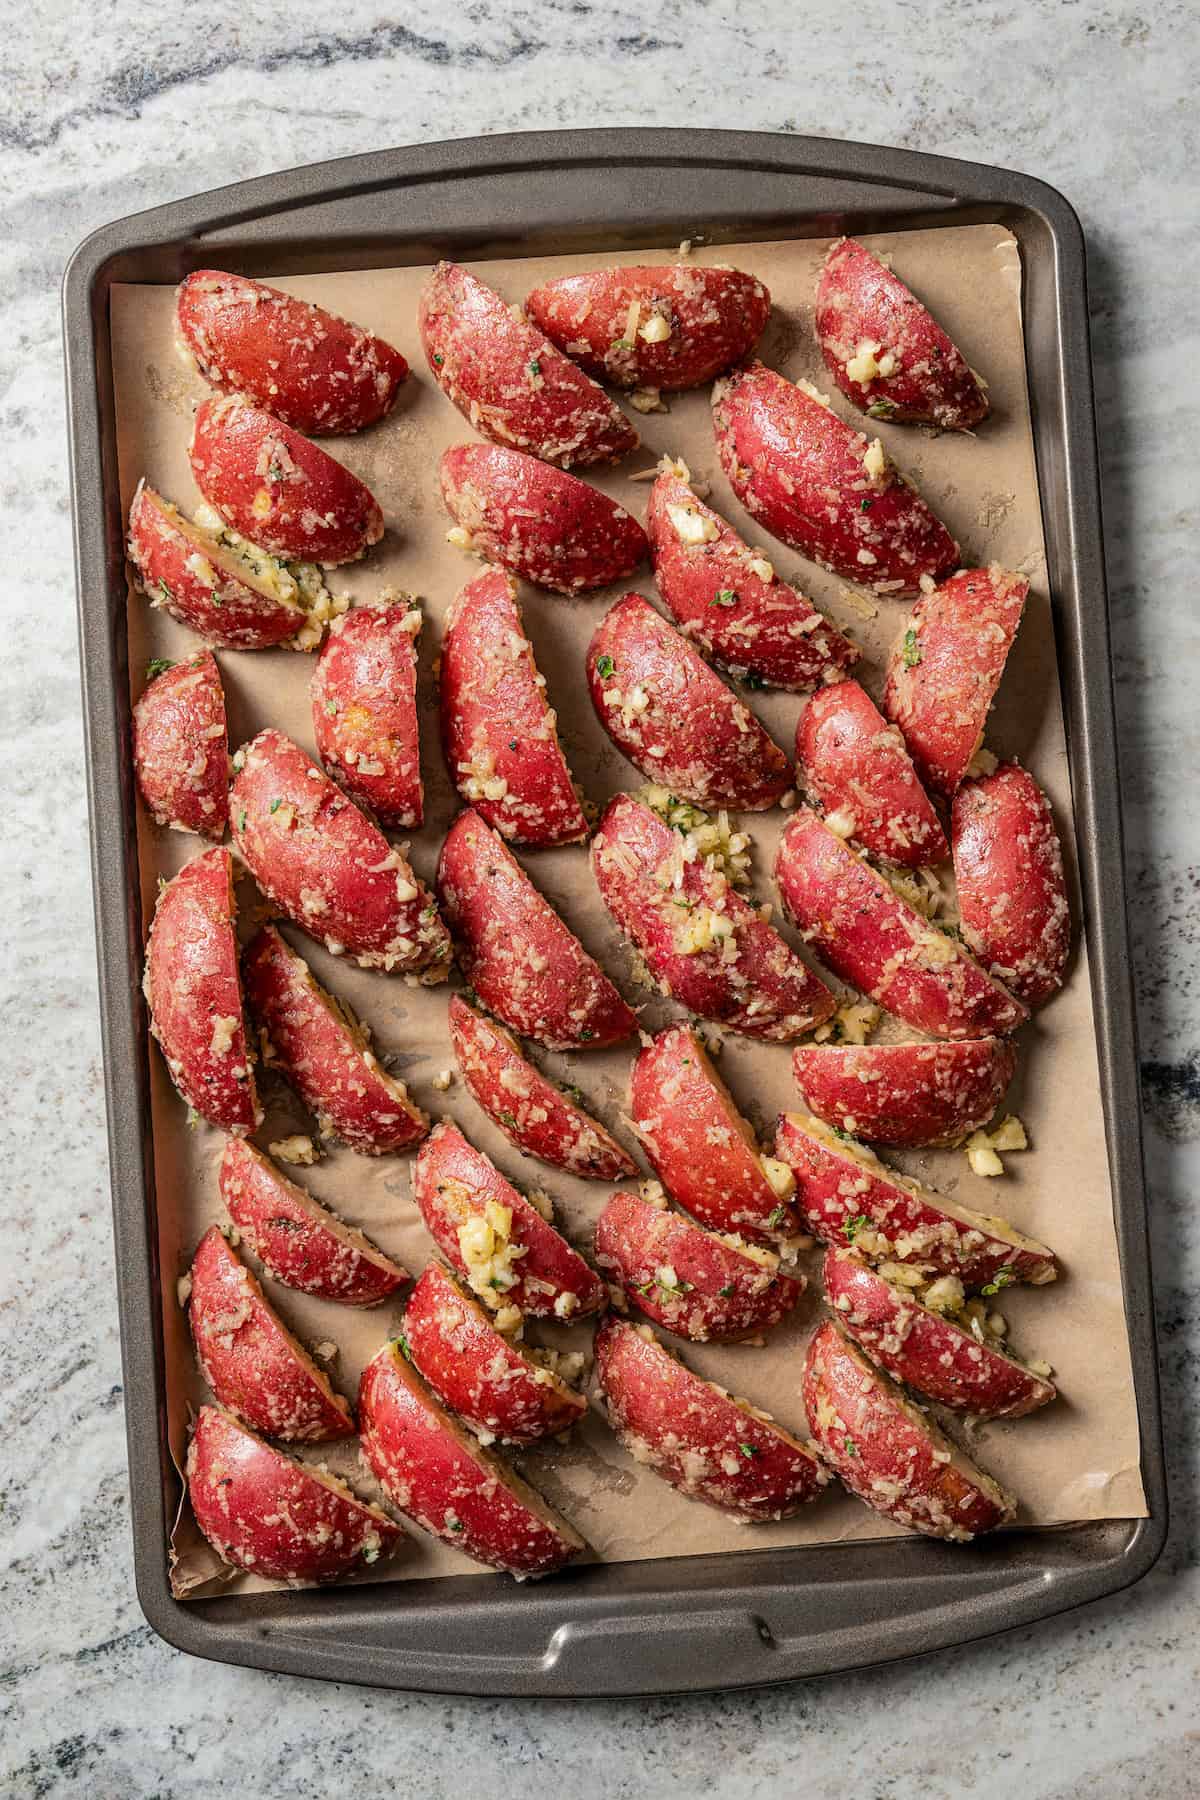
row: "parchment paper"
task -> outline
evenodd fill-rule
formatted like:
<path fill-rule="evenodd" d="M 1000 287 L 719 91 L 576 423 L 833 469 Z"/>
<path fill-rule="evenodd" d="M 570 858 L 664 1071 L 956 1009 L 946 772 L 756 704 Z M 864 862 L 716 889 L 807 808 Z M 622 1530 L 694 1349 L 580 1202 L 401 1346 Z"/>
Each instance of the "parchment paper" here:
<path fill-rule="evenodd" d="M 975 1177 L 960 1150 L 913 1153 L 895 1160 L 959 1202 L 1002 1214 L 1058 1251 L 1064 1274 L 1054 1287 L 1003 1294 L 1016 1347 L 1053 1364 L 1062 1397 L 1033 1417 L 969 1429 L 969 1449 L 1021 1498 L 1021 1520 L 1040 1524 L 1144 1515 L 1138 1438 L 1110 1197 L 1085 950 L 1078 942 L 1066 989 L 1022 1033 L 1021 1068 L 1006 1107 L 1025 1119 L 1032 1150 L 1007 1157 L 1004 1180 Z M 870 238 L 932 307 L 991 386 L 994 414 L 972 438 L 879 423 L 873 429 L 962 542 L 965 563 L 997 561 L 1031 575 L 1031 598 L 987 735 L 993 750 L 1022 758 L 1050 793 L 1075 883 L 1069 788 L 1025 383 L 1017 244 L 1002 227 L 978 226 Z M 322 275 L 279 283 L 377 330 L 406 353 L 415 371 L 387 422 L 328 447 L 368 483 L 383 505 L 388 535 L 364 564 L 331 573 L 330 586 L 366 600 L 391 583 L 419 593 L 428 621 L 420 643 L 427 822 L 412 842 L 411 859 L 428 879 L 456 803 L 439 752 L 432 672 L 447 602 L 480 565 L 447 545 L 435 471 L 441 449 L 473 434 L 427 375 L 415 323 L 424 267 Z M 609 1561 L 887 1536 L 892 1528 L 836 1487 L 793 1520 L 748 1529 L 680 1496 L 625 1455 L 594 1412 L 566 1443 L 553 1442 L 520 1458 L 525 1473 Z M 447 1093 L 433 1088 L 434 1075 L 453 1064 L 445 1027 L 448 988 L 410 988 L 402 979 L 358 970 L 289 926 L 286 935 L 374 1030 L 378 1047 L 433 1117 L 451 1115 L 517 1184 L 546 1186 L 568 1236 L 584 1250 L 611 1188 L 562 1176 L 518 1155 L 456 1080 Z M 112 326 L 123 508 L 142 474 L 189 512 L 198 499 L 185 455 L 192 411 L 207 390 L 176 353 L 171 288 L 116 286 Z M 878 695 L 883 657 L 907 613 L 905 603 L 872 600 L 766 538 L 736 503 L 717 463 L 706 391 L 669 398 L 669 412 L 636 417 L 644 448 L 619 468 L 589 477 L 640 516 L 648 486 L 630 480 L 664 453 L 683 456 L 723 513 L 865 647 L 864 683 Z M 191 1130 L 154 1050 L 152 1089 L 172 1453 L 182 1462 L 190 1410 L 204 1398 L 174 1285 L 205 1227 L 223 1218 L 215 1181 L 220 1135 L 203 1124 Z M 523 588 L 525 618 L 576 776 L 597 804 L 642 780 L 607 741 L 587 699 L 582 649 L 617 589 L 574 601 Z M 410 1195 L 410 1156 L 368 1159 L 337 1148 L 297 1177 L 415 1272 L 432 1250 Z M 767 363 L 832 390 L 811 336 L 811 295 L 826 243 L 817 241 L 697 248 L 696 258 L 750 269 L 768 283 L 776 305 L 761 350 Z M 688 1363 L 804 1431 L 799 1382 L 803 1344 L 822 1311 L 816 1280 L 791 1321 L 759 1347 L 684 1347 Z M 234 748 L 270 722 L 312 750 L 307 656 L 283 650 L 219 654 Z M 678 1011 L 631 981 L 631 957 L 600 905 L 582 847 L 522 855 L 535 880 L 656 1028 Z M 293 1293 L 265 1278 L 265 1291 L 302 1338 L 326 1356 L 335 1384 L 353 1399 L 361 1368 L 397 1324 L 401 1302 L 363 1313 Z M 788 1050 L 726 1035 L 719 1067 L 748 1116 L 767 1134 L 778 1111 L 796 1104 Z M 633 1146 L 620 1117 L 634 1044 L 605 1052 L 536 1057 L 551 1074 L 578 1084 L 594 1111 Z M 186 631 L 132 593 L 129 605 L 130 678 L 138 693 L 149 656 L 183 656 L 194 642 Z M 158 875 L 172 873 L 202 847 L 195 838 L 159 829 L 143 814 L 139 836 L 144 915 L 150 918 Z M 224 1577 L 184 1506 L 173 1540 L 177 1592 L 212 1593 Z M 411 1579 L 479 1571 L 464 1557 L 416 1533 L 398 1559 L 363 1579 Z M 598 264 L 593 256 L 479 264 L 479 272 L 512 302 L 548 275 Z M 312 1127 L 287 1089 L 268 1077 L 260 1144 Z M 754 838 L 754 894 L 771 900 L 770 867 L 784 812 L 742 818 Z M 748 700 L 789 753 L 802 698 L 758 691 Z M 349 1445 L 306 1451 L 375 1492 Z M 529 1339 L 587 1348 L 589 1331 L 533 1327 Z M 655 597 L 647 568 L 627 584 Z M 242 880 L 243 909 L 257 897 Z M 235 1589 L 265 1585 L 239 1575 Z"/>

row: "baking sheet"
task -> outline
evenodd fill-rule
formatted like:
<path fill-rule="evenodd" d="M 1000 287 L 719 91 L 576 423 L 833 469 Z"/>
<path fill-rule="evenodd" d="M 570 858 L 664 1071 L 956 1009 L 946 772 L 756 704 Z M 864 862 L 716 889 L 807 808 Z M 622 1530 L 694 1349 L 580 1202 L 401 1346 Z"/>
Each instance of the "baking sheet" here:
<path fill-rule="evenodd" d="M 1025 1119 L 1033 1149 L 1007 1158 L 1003 1182 L 972 1176 L 960 1151 L 923 1151 L 894 1159 L 958 1201 L 1003 1214 L 1057 1249 L 1065 1275 L 1054 1287 L 1003 1295 L 1017 1347 L 1051 1361 L 1062 1391 L 1056 1406 L 1026 1419 L 973 1427 L 968 1446 L 1021 1500 L 1021 1522 L 1039 1524 L 1146 1515 L 1112 1211 L 1085 950 L 1078 945 L 1065 991 L 1022 1033 L 1022 1065 L 1006 1106 Z M 991 386 L 994 414 L 976 438 L 881 425 L 872 428 L 962 542 L 965 562 L 999 561 L 1030 574 L 1031 598 L 989 729 L 988 745 L 1027 764 L 1051 795 L 1073 877 L 1069 790 L 1024 374 L 1017 244 L 1001 226 L 978 226 L 868 237 L 929 302 Z M 414 318 L 424 267 L 279 281 L 383 334 L 407 355 L 415 370 L 389 420 L 364 435 L 328 444 L 378 495 L 389 530 L 365 564 L 331 573 L 330 587 L 364 601 L 391 583 L 418 593 L 428 621 L 420 644 L 427 822 L 410 847 L 415 866 L 430 879 L 443 833 L 458 806 L 439 755 L 432 674 L 445 607 L 479 565 L 447 546 L 435 470 L 441 449 L 472 434 L 425 373 Z M 569 1440 L 524 1453 L 521 1467 L 608 1561 L 891 1535 L 892 1527 L 836 1489 L 793 1520 L 747 1529 L 684 1499 L 626 1457 L 595 1415 Z M 355 969 L 288 926 L 287 933 L 325 981 L 373 1027 L 378 1047 L 431 1114 L 452 1116 L 518 1185 L 547 1187 L 568 1235 L 584 1250 L 611 1188 L 574 1180 L 521 1157 L 477 1108 L 458 1080 L 443 1094 L 432 1080 L 453 1063 L 445 1030 L 446 992 Z M 189 511 L 198 498 L 185 455 L 192 409 L 207 390 L 174 348 L 172 289 L 114 286 L 112 328 L 122 506 L 142 475 Z M 644 448 L 596 483 L 640 514 L 647 486 L 630 480 L 664 453 L 683 456 L 722 512 L 864 647 L 863 682 L 877 695 L 883 659 L 908 607 L 867 597 L 767 539 L 735 502 L 714 455 L 707 392 L 669 398 L 669 412 L 636 417 Z M 221 1136 L 203 1124 L 190 1130 L 156 1052 L 151 1072 L 171 1448 L 182 1461 L 189 1410 L 204 1398 L 172 1283 L 208 1223 L 224 1221 L 214 1178 Z M 572 770 L 596 803 L 642 780 L 604 737 L 587 698 L 582 647 L 617 591 L 655 592 L 647 569 L 619 588 L 571 601 L 523 587 L 525 623 L 549 687 Z M 415 1271 L 433 1248 L 409 1195 L 410 1156 L 368 1160 L 336 1148 L 298 1178 Z M 697 260 L 736 263 L 765 279 L 776 303 L 760 352 L 787 375 L 831 387 L 811 337 L 810 299 L 825 240 L 692 249 Z M 219 651 L 234 747 L 271 722 L 312 750 L 307 658 L 280 649 L 252 654 Z M 804 1342 L 822 1309 L 813 1292 L 764 1346 L 685 1347 L 691 1365 L 803 1429 L 798 1382 Z M 631 980 L 631 957 L 598 901 L 581 847 L 521 854 L 533 876 L 655 1029 L 678 1011 Z M 335 1384 L 353 1398 L 361 1368 L 397 1323 L 401 1302 L 363 1314 L 290 1292 L 265 1279 L 266 1292 L 303 1339 L 326 1353 Z M 719 1067 L 742 1106 L 764 1133 L 794 1099 L 787 1050 L 725 1035 Z M 537 1059 L 550 1074 L 578 1084 L 594 1111 L 633 1147 L 621 1118 L 631 1048 Z M 195 640 L 135 594 L 129 608 L 130 676 L 136 694 L 149 657 L 184 655 Z M 148 920 L 159 874 L 171 874 L 201 846 L 138 815 L 143 905 Z M 174 1533 L 174 1586 L 179 1594 L 222 1591 L 224 1577 L 185 1509 Z M 384 1580 L 483 1572 L 457 1553 L 416 1533 L 399 1559 L 362 1578 Z M 546 275 L 596 265 L 595 255 L 471 265 L 513 302 Z M 769 871 L 784 813 L 743 817 L 754 841 L 754 894 L 773 900 Z M 287 1089 L 267 1079 L 262 1145 L 310 1126 Z M 802 697 L 758 692 L 748 702 L 789 751 Z M 375 1492 L 349 1446 L 305 1451 Z M 531 1340 L 586 1348 L 588 1328 L 529 1327 Z M 269 1585 L 241 1575 L 228 1585 L 242 1592 Z"/>

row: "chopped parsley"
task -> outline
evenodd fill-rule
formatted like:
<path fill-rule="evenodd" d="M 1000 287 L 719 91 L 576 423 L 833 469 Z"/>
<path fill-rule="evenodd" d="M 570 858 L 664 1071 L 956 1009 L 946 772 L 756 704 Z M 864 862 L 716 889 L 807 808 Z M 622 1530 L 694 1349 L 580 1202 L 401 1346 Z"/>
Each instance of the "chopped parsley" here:
<path fill-rule="evenodd" d="M 870 511 L 873 504 L 871 497 L 864 497 L 860 502 L 860 511 L 866 513 Z"/>
<path fill-rule="evenodd" d="M 710 603 L 711 605 L 728 608 L 737 605 L 737 595 L 734 589 L 724 588 L 717 592 Z"/>
<path fill-rule="evenodd" d="M 217 608 L 223 607 L 223 600 L 217 588 L 213 588 L 210 593 L 209 597 L 212 605 Z"/>
<path fill-rule="evenodd" d="M 848 1436 L 843 1437 L 843 1450 L 849 1456 L 857 1458 L 859 1454 L 858 1448 L 854 1440 Z"/>
<path fill-rule="evenodd" d="M 787 1222 L 787 1210 L 781 1202 L 771 1211 L 766 1220 L 766 1225 L 770 1228 L 779 1229 Z"/>
<path fill-rule="evenodd" d="M 1015 1272 L 1011 1268 L 1003 1267 L 998 1270 L 990 1283 L 984 1285 L 980 1290 L 983 1295 L 993 1295 L 1015 1282 L 1016 1278 Z"/>
<path fill-rule="evenodd" d="M 510 1111 L 501 1109 L 498 1113 L 499 1122 L 504 1126 L 510 1130 L 517 1130 L 517 1121 L 515 1115 Z"/>
<path fill-rule="evenodd" d="M 763 690 L 768 685 L 762 677 L 754 673 L 748 673 L 742 678 L 744 686 L 752 690 Z"/>
<path fill-rule="evenodd" d="M 608 680 L 615 672 L 615 664 L 613 659 L 610 655 L 604 654 L 597 659 L 596 668 L 597 674 L 603 679 Z"/>
<path fill-rule="evenodd" d="M 921 663 L 922 657 L 915 630 L 911 628 L 905 632 L 903 643 L 903 660 L 906 667 L 915 667 Z"/>
<path fill-rule="evenodd" d="M 280 808 L 283 803 L 282 798 L 276 798 L 272 800 L 268 811 L 273 814 Z"/>
<path fill-rule="evenodd" d="M 528 367 L 529 373 L 536 377 L 541 375 L 541 364 L 539 359 L 535 358 L 529 362 Z"/>
<path fill-rule="evenodd" d="M 630 351 L 635 349 L 634 341 L 628 338 L 623 337 L 614 341 L 612 348 L 617 350 Z"/>
<path fill-rule="evenodd" d="M 444 360 L 444 356 L 440 353 L 435 353 L 432 360 L 436 367 L 442 367 Z"/>
<path fill-rule="evenodd" d="M 394 1341 L 404 1358 L 411 1363 L 412 1359 L 411 1351 L 407 1340 L 403 1333 L 401 1332 L 396 1334 Z"/>
<path fill-rule="evenodd" d="M 461 1520 L 454 1519 L 448 1522 L 448 1528 L 451 1532 L 460 1533 L 464 1530 L 464 1526 Z"/>
<path fill-rule="evenodd" d="M 743 1456 L 750 1460 L 755 1457 L 760 1453 L 757 1447 L 746 1442 L 739 1442 L 739 1448 Z"/>
<path fill-rule="evenodd" d="M 336 700 L 332 699 L 325 700 L 324 709 L 327 716 L 334 717 L 338 711 L 338 705 Z"/>
<path fill-rule="evenodd" d="M 247 816 L 247 811 L 243 808 L 240 812 L 239 817 L 238 828 L 240 831 L 245 829 Z"/>
<path fill-rule="evenodd" d="M 173 593 L 164 580 L 159 578 L 156 584 L 160 595 L 163 602 L 169 605 L 173 603 L 174 599 Z"/>
<path fill-rule="evenodd" d="M 175 666 L 174 662 L 170 659 L 162 658 L 154 658 L 149 660 L 146 666 L 146 679 L 151 680 Z"/>
<path fill-rule="evenodd" d="M 848 1243 L 853 1243 L 858 1233 L 869 1227 L 870 1221 L 867 1215 L 859 1214 L 845 1221 L 843 1228 L 843 1233 Z"/>
<path fill-rule="evenodd" d="M 719 1288 L 718 1292 L 721 1297 L 729 1297 L 733 1295 L 735 1291 L 735 1287 L 733 1283 L 728 1283 Z"/>
<path fill-rule="evenodd" d="M 885 397 L 881 397 L 872 401 L 867 410 L 869 417 L 888 420 L 895 412 L 897 407 L 893 401 Z"/>

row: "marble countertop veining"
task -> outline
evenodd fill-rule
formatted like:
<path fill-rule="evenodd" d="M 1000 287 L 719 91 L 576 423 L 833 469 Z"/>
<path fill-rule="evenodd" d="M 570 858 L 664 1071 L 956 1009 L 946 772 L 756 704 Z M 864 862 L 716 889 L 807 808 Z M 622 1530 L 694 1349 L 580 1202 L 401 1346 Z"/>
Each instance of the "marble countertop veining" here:
<path fill-rule="evenodd" d="M 1200 816 L 1192 773 L 1200 760 L 1200 614 L 1195 593 L 1196 123 L 1200 38 L 1190 0 L 1019 0 L 1016 6 L 865 0 L 851 12 L 833 0 L 659 0 L 449 0 L 439 8 L 367 4 L 145 9 L 126 0 L 1 0 L 0 527 L 8 547 L 0 670 L 6 840 L 0 863 L 4 1244 L 0 1280 L 6 1371 L 0 1413 L 0 1793 L 25 1796 L 327 1795 L 397 1784 L 430 1800 L 500 1784 L 513 1796 L 540 1793 L 560 1769 L 580 1797 L 719 1793 L 746 1800 L 812 1790 L 898 1800 L 979 1792 L 1116 1800 L 1200 1794 L 1200 1584 L 1196 1570 L 1200 1323 L 1200 1222 Z M 120 1368 L 113 1296 L 64 449 L 58 286 L 66 256 L 90 229 L 116 216 L 283 166 L 421 139 L 550 126 L 681 124 L 820 132 L 994 162 L 1044 176 L 1074 201 L 1088 235 L 1126 814 L 1173 1510 L 1172 1538 L 1161 1564 L 1137 1590 L 1028 1632 L 900 1667 L 741 1696 L 568 1706 L 443 1700 L 308 1683 L 184 1659 L 155 1638 L 138 1611 L 130 1570 Z"/>

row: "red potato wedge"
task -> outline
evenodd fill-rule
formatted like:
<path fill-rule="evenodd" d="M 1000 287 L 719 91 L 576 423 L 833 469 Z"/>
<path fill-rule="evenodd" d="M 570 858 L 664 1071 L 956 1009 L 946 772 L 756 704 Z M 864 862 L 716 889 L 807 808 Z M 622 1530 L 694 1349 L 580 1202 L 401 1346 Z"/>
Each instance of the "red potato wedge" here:
<path fill-rule="evenodd" d="M 334 620 L 310 682 L 314 737 L 320 760 L 344 790 L 388 829 L 413 830 L 423 823 L 423 793 L 416 700 L 417 644 L 422 615 L 410 597 L 383 595 L 378 604 L 360 606 Z"/>
<path fill-rule="evenodd" d="M 482 1003 L 514 1030 L 552 1050 L 599 1048 L 630 1037 L 638 1020 L 601 969 L 534 886 L 500 838 L 473 809 L 461 812 L 445 839 L 439 863 L 438 889 L 445 917 L 455 937 L 459 962 Z"/>
<path fill-rule="evenodd" d="M 362 967 L 418 974 L 429 985 L 445 978 L 450 958 L 449 938 L 431 896 L 400 851 L 289 737 L 270 727 L 238 751 L 230 797 L 231 830 L 238 851 L 263 894 L 333 954 L 345 954 Z"/>
<path fill-rule="evenodd" d="M 160 891 L 148 939 L 143 989 L 150 1013 L 150 1026 L 179 1095 L 197 1114 L 229 1133 L 242 1133 L 255 1129 L 261 1118 L 245 1024 L 239 974 L 231 854 L 217 847 L 192 860 Z"/>
<path fill-rule="evenodd" d="M 712 1233 L 629 1192 L 617 1192 L 608 1203 L 597 1224 L 595 1243 L 597 1265 L 612 1275 L 633 1306 L 673 1334 L 695 1342 L 753 1337 L 779 1323 L 794 1308 L 806 1286 L 803 1278 L 779 1274 L 779 1258 L 762 1248 Z"/>
<path fill-rule="evenodd" d="M 849 1490 L 880 1514 L 923 1534 L 953 1542 L 965 1542 L 1014 1519 L 1017 1503 L 977 1466 L 828 1320 L 813 1335 L 806 1354 L 803 1382 L 804 1404 L 816 1447 Z"/>
<path fill-rule="evenodd" d="M 449 1030 L 456 1061 L 472 1097 L 518 1149 L 551 1165 L 585 1179 L 612 1181 L 637 1174 L 637 1166 L 620 1144 L 565 1091 L 554 1085 L 525 1058 L 515 1038 L 500 1024 L 484 1017 L 457 994 L 450 998 Z"/>
<path fill-rule="evenodd" d="M 955 795 L 952 812 L 952 846 L 963 937 L 992 974 L 1031 1008 L 1043 1004 L 1062 984 L 1071 944 L 1071 924 L 1061 848 L 1048 800 L 1032 776 L 1015 763 L 1007 763 L 985 777 L 966 780 Z"/>
<path fill-rule="evenodd" d="M 1022 616 L 1029 585 L 1026 578 L 997 567 L 960 570 L 919 601 L 888 659 L 882 710 L 900 729 L 921 779 L 935 794 L 949 799 L 964 778 L 983 738 L 987 718 Z"/>
<path fill-rule="evenodd" d="M 794 1203 L 805 1228 L 827 1244 L 852 1245 L 870 1258 L 903 1262 L 934 1276 L 955 1276 L 968 1288 L 1024 1282 L 1040 1286 L 1057 1279 L 1055 1253 L 995 1216 L 983 1215 L 931 1192 L 881 1162 L 861 1144 L 840 1138 L 818 1120 L 788 1113 L 780 1116 L 775 1145 L 776 1156 L 790 1166 L 796 1181 Z"/>
<path fill-rule="evenodd" d="M 242 1244 L 248 1247 L 274 1278 L 286 1286 L 347 1306 L 375 1306 L 412 1279 L 405 1269 L 381 1253 L 362 1232 L 348 1226 L 285 1175 L 261 1152 L 243 1139 L 227 1138 L 218 1173 L 220 1193 Z"/>
<path fill-rule="evenodd" d="M 947 1146 L 957 1144 L 990 1120 L 1016 1069 L 1017 1051 L 1009 1040 L 989 1037 L 952 1042 L 849 1045 L 799 1044 L 793 1051 L 793 1078 L 811 1113 L 834 1128 L 870 1142 L 896 1147 Z"/>
<path fill-rule="evenodd" d="M 508 1572 L 520 1580 L 553 1573 L 587 1549 L 583 1540 L 536 1492 L 479 1443 L 441 1405 L 393 1340 L 384 1345 L 363 1371 L 359 1399 L 362 1454 L 394 1506 L 423 1529 L 482 1564 Z"/>
<path fill-rule="evenodd" d="M 771 295 L 761 280 L 741 270 L 693 264 L 610 267 L 553 279 L 532 291 L 525 300 L 526 311 L 546 336 L 597 380 L 621 387 L 675 391 L 701 386 L 743 358 L 761 336 L 770 313 Z"/>
<path fill-rule="evenodd" d="M 133 709 L 133 755 L 136 778 L 143 801 L 158 824 L 220 840 L 227 826 L 229 776 L 225 700 L 219 669 L 210 651 L 203 651 L 182 662 L 163 665 L 144 689 Z"/>
<path fill-rule="evenodd" d="M 598 1312 L 608 1303 L 605 1284 L 535 1205 L 510 1184 L 485 1154 L 473 1147 L 450 1120 L 435 1126 L 413 1166 L 413 1194 L 424 1223 L 443 1255 L 491 1310 L 514 1307 L 531 1316 L 568 1319 Z"/>
<path fill-rule="evenodd" d="M 652 1167 L 671 1197 L 703 1224 L 717 1231 L 735 1232 L 759 1243 L 792 1236 L 802 1229 L 790 1199 L 795 1183 L 786 1166 L 764 1155 L 747 1120 L 739 1112 L 696 1033 L 684 1025 L 663 1030 L 635 1058 L 630 1077 L 630 1116 Z"/>
<path fill-rule="evenodd" d="M 986 387 L 936 320 L 899 277 L 854 238 L 844 238 L 830 248 L 818 281 L 813 324 L 822 355 L 840 390 L 864 413 L 885 421 L 927 423 L 945 430 L 970 431 L 987 417 L 989 404 Z"/>
<path fill-rule="evenodd" d="M 804 691 L 832 679 L 858 661 L 861 652 L 795 587 L 780 580 L 762 552 L 753 550 L 718 513 L 702 502 L 677 469 L 680 465 L 665 469 L 651 487 L 647 519 L 657 589 L 681 631 L 737 677 L 793 691 Z"/>
<path fill-rule="evenodd" d="M 915 596 L 923 575 L 936 577 L 955 567 L 960 555 L 956 541 L 892 464 L 879 443 L 846 425 L 817 397 L 760 364 L 750 364 L 717 383 L 713 392 L 714 425 L 721 464 L 740 502 L 767 531 L 811 560 L 881 596 Z"/>
<path fill-rule="evenodd" d="M 417 1282 L 405 1309 L 400 1347 L 438 1397 L 486 1443 L 496 1440 L 524 1446 L 566 1431 L 588 1411 L 586 1398 L 498 1331 L 479 1302 L 436 1262 L 430 1262 Z"/>
<path fill-rule="evenodd" d="M 609 610 L 593 635 L 586 656 L 591 699 L 604 728 L 622 753 L 649 779 L 702 807 L 762 810 L 775 804 L 792 782 L 789 761 L 748 708 L 707 665 L 683 635 L 661 617 L 640 594 L 629 592 Z"/>
<path fill-rule="evenodd" d="M 435 267 L 421 295 L 418 318 L 422 341 L 432 374 L 444 393 L 483 437 L 565 467 L 616 462 L 638 446 L 639 435 L 614 402 L 515 307 L 461 266 L 445 261 Z"/>
<path fill-rule="evenodd" d="M 404 1084 L 387 1074 L 368 1047 L 367 1033 L 343 1005 L 317 983 L 306 963 L 270 925 L 258 932 L 245 951 L 244 970 L 248 1002 L 259 1028 L 264 1061 L 279 1070 L 317 1120 L 320 1132 L 365 1155 L 379 1155 L 408 1148 L 427 1134 L 430 1120 L 409 1098 Z"/>
<path fill-rule="evenodd" d="M 137 586 L 152 603 L 217 647 L 242 650 L 262 649 L 293 638 L 307 622 L 298 584 L 282 565 L 264 554 L 258 558 L 240 554 L 191 521 L 142 480 L 137 487 L 130 509 L 127 550 Z"/>
<path fill-rule="evenodd" d="M 199 1530 L 224 1561 L 247 1572 L 296 1585 L 329 1582 L 390 1557 L 406 1534 L 379 1508 L 358 1498 L 343 1482 L 323 1469 L 300 1463 L 271 1446 L 221 1408 L 205 1405 L 199 1409 L 186 1460 L 187 1492 Z"/>
<path fill-rule="evenodd" d="M 383 535 L 384 525 L 380 506 L 368 488 L 329 453 L 263 409 L 236 395 L 207 399 L 197 411 L 189 453 L 193 475 L 206 500 L 236 532 L 276 557 L 333 566 L 360 559 Z"/>
<path fill-rule="evenodd" d="M 447 613 L 442 642 L 439 676 L 442 742 L 448 768 L 461 797 L 507 840 L 539 848 L 580 841 L 588 834 L 588 823 L 558 738 L 556 713 L 549 704 L 517 604 L 515 582 L 500 569 L 487 569 L 460 589 Z"/>
<path fill-rule="evenodd" d="M 188 1315 L 201 1373 L 219 1403 L 254 1429 L 287 1441 L 328 1441 L 354 1434 L 354 1422 L 350 1407 L 266 1300 L 260 1285 L 215 1225 L 202 1238 L 191 1264 Z"/>
<path fill-rule="evenodd" d="M 617 795 L 607 807 L 590 847 L 592 867 L 602 898 L 616 922 L 638 948 L 662 990 L 692 1012 L 754 1037 L 781 1042 L 800 1036 L 831 1016 L 837 1004 L 831 992 L 800 960 L 767 921 L 730 886 L 724 875 L 697 859 L 686 860 L 686 840 L 646 806 L 627 795 Z"/>
<path fill-rule="evenodd" d="M 869 855 L 903 867 L 915 868 L 946 861 L 949 851 L 942 825 L 918 778 L 899 729 L 885 720 L 858 681 L 846 680 L 815 693 L 799 719 L 796 734 L 796 760 L 801 783 L 841 836 L 848 836 Z"/>
<path fill-rule="evenodd" d="M 788 823 L 777 849 L 774 875 L 788 915 L 828 968 L 896 1017 L 933 1038 L 956 1039 L 1008 1034 L 1028 1017 L 1027 1008 L 982 969 L 957 940 L 907 904 L 891 885 L 813 812 L 800 807 Z"/>
<path fill-rule="evenodd" d="M 450 539 L 536 586 L 568 596 L 597 589 L 628 576 L 648 555 L 647 537 L 640 524 L 621 506 L 587 483 L 536 458 L 499 445 L 462 444 L 448 448 L 440 460 L 440 479 L 443 501 L 457 528 Z"/>
<path fill-rule="evenodd" d="M 409 371 L 405 358 L 388 343 L 316 305 L 250 278 L 205 268 L 189 275 L 177 289 L 176 312 L 179 334 L 205 380 L 225 393 L 240 393 L 297 430 L 313 435 L 348 434 L 363 429 L 386 415 Z"/>
<path fill-rule="evenodd" d="M 596 1331 L 595 1371 L 612 1428 L 628 1453 L 684 1494 L 750 1523 L 790 1517 L 828 1483 L 828 1473 L 811 1449 L 765 1415 L 692 1372 L 645 1327 L 637 1327 L 610 1315 Z"/>
<path fill-rule="evenodd" d="M 878 1367 L 932 1401 L 985 1418 L 1020 1417 L 1053 1401 L 1056 1387 L 992 1343 L 978 1339 L 973 1332 L 921 1302 L 915 1294 L 868 1264 L 852 1251 L 830 1247 L 822 1264 L 826 1297 L 843 1329 Z"/>

